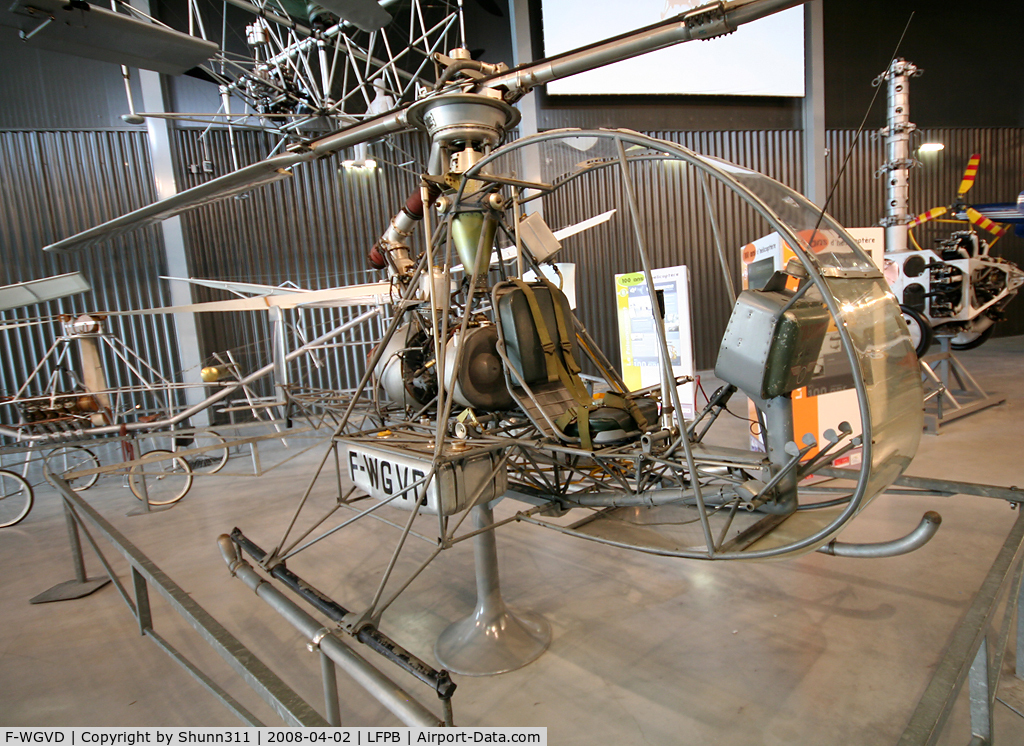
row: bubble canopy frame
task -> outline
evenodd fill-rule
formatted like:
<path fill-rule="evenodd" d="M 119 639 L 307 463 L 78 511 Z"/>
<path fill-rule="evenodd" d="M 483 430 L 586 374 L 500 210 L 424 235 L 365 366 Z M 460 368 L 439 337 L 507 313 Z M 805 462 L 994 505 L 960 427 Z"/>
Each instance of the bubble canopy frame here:
<path fill-rule="evenodd" d="M 645 162 L 678 163 L 700 174 L 707 210 L 713 210 L 708 194 L 709 179 L 722 185 L 765 221 L 792 249 L 834 321 L 852 374 L 861 421 L 862 461 L 853 493 L 848 503 L 794 513 L 779 527 L 739 552 L 657 550 L 656 554 L 704 559 L 768 559 L 810 551 L 829 541 L 853 517 L 903 473 L 915 455 L 923 427 L 923 395 L 916 356 L 897 302 L 877 267 L 840 224 L 798 192 L 765 175 L 718 158 L 704 156 L 679 145 L 626 130 L 558 129 L 523 138 L 497 148 L 467 170 L 454 198 L 455 205 L 475 197 L 466 191 L 490 179 L 514 186 L 516 217 L 524 204 L 542 198 L 600 169 L 616 168 L 621 175 L 637 249 L 653 296 L 654 290 L 632 169 Z M 723 271 L 728 275 L 715 214 L 710 216 Z M 687 437 L 680 443 L 692 471 L 693 458 Z M 693 480 L 701 508 L 698 480 Z M 436 228 L 444 233 L 444 220 Z"/>

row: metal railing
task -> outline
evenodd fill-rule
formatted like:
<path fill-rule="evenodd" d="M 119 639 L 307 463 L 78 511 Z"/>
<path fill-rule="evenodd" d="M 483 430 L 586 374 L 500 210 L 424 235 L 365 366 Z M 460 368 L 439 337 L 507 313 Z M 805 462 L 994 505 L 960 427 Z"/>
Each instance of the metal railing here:
<path fill-rule="evenodd" d="M 1016 676 L 1024 670 L 1024 596 L 1020 593 L 1024 567 L 1024 512 L 1021 512 L 968 610 L 965 614 L 899 742 L 899 746 L 931 746 L 938 743 L 964 684 L 968 683 L 970 706 L 971 746 L 987 746 L 995 743 L 994 714 L 1000 674 L 1016 614 Z M 1005 602 L 1001 620 L 997 612 L 1004 597 Z"/>
<path fill-rule="evenodd" d="M 261 721 L 155 631 L 149 592 L 152 587 L 287 725 L 313 727 L 340 725 L 335 668 L 340 667 L 407 725 L 429 727 L 451 722 L 449 708 L 444 719 L 434 715 L 366 661 L 323 624 L 304 612 L 258 577 L 250 584 L 260 597 L 275 607 L 286 605 L 291 613 L 284 616 L 309 638 L 308 648 L 321 652 L 321 665 L 327 717 L 323 717 L 169 577 L 147 556 L 71 489 L 67 482 L 47 470 L 46 477 L 62 498 L 68 525 L 72 559 L 76 577 L 37 596 L 35 602 L 71 599 L 86 595 L 106 584 L 106 579 L 86 578 L 80 535 L 84 535 L 115 588 L 137 621 L 140 633 L 152 641 L 247 725 L 263 726 Z M 89 527 L 113 547 L 130 564 L 131 592 L 121 583 Z M 248 566 L 240 561 L 231 571 L 244 575 Z"/>

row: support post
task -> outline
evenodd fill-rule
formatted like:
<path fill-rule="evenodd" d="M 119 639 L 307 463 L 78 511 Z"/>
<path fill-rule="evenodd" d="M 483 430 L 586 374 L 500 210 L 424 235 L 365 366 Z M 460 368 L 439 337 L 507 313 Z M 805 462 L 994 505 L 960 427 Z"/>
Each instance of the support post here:
<path fill-rule="evenodd" d="M 320 659 L 325 703 L 325 711 L 326 719 L 332 727 L 341 727 L 341 721 L 335 664 L 323 651 L 317 648 Z"/>
<path fill-rule="evenodd" d="M 532 49 L 530 4 L 529 0 L 508 0 L 511 26 L 512 60 L 514 67 L 536 59 Z M 518 127 L 521 137 L 533 135 L 539 131 L 538 98 L 539 94 L 534 90 L 525 96 L 516 104 L 521 116 Z M 523 180 L 541 182 L 541 167 L 539 151 L 534 148 L 528 148 L 523 151 L 524 165 Z M 539 213 L 543 216 L 543 200 L 532 200 L 523 206 L 525 214 Z M 519 271 L 524 271 L 520 266 Z"/>
<path fill-rule="evenodd" d="M 804 6 L 805 20 L 805 92 L 802 111 L 802 118 L 804 141 L 804 193 L 814 204 L 823 207 L 827 196 L 826 171 L 825 161 L 826 155 L 825 121 L 824 56 L 823 48 L 824 44 L 822 0 L 813 0 Z"/>
<path fill-rule="evenodd" d="M 178 359 L 185 383 L 198 384 L 183 390 L 188 407 L 200 403 L 205 396 L 200 375 L 202 364 L 195 315 L 190 313 L 176 313 L 172 315 L 178 352 Z M 171 127 L 167 118 L 149 117 L 146 122 L 157 200 L 165 199 L 177 193 L 172 154 Z M 159 227 L 163 238 L 166 272 L 169 276 L 190 277 L 186 244 L 180 216 L 174 216 L 161 222 Z M 142 103 L 145 113 L 165 113 L 164 87 L 160 74 L 150 70 L 138 70 L 142 96 Z M 188 283 L 173 283 L 169 284 L 170 306 L 190 305 L 193 301 L 191 288 Z M 202 410 L 193 417 L 193 424 L 200 426 L 209 424 L 208 411 Z M 132 0 L 131 4 L 147 14 L 152 14 L 149 0 Z"/>
<path fill-rule="evenodd" d="M 992 743 L 992 737 L 994 729 L 989 682 L 989 662 L 987 637 L 983 637 L 969 672 L 969 693 L 972 736 L 982 739 L 981 743 L 988 744 Z"/>
<path fill-rule="evenodd" d="M 110 579 L 105 576 L 90 578 L 86 577 L 86 571 L 77 524 L 74 519 L 67 504 L 63 503 L 64 511 L 68 529 L 72 563 L 75 575 L 73 579 L 58 584 L 30 599 L 30 604 L 37 604 L 76 599 L 89 595 L 109 583 Z"/>
<path fill-rule="evenodd" d="M 1015 676 L 1018 679 L 1024 681 L 1024 577 L 1022 577 L 1020 591 L 1018 594 L 1016 608 L 1016 645 Z"/>
<path fill-rule="evenodd" d="M 539 615 L 528 613 L 513 614 L 504 603 L 500 589 L 496 543 L 493 531 L 483 531 L 473 537 L 477 593 L 477 606 L 472 615 L 449 626 L 438 639 L 434 648 L 435 656 L 444 668 L 455 673 L 472 676 L 492 675 L 518 669 L 538 658 L 548 647 L 551 637 L 550 625 Z M 474 530 L 484 529 L 494 523 L 491 504 L 480 504 L 471 509 Z"/>
<path fill-rule="evenodd" d="M 145 578 L 134 565 L 132 568 L 132 576 L 135 600 L 135 606 L 136 616 L 139 627 L 140 635 L 145 636 L 148 631 L 152 630 L 152 618 L 148 590 L 148 586 Z"/>
<path fill-rule="evenodd" d="M 920 361 L 925 391 L 925 431 L 931 434 L 939 434 L 944 425 L 954 420 L 986 408 L 1003 404 L 1007 399 L 986 392 L 951 350 L 951 343 L 949 335 L 940 335 L 938 339 L 940 352 L 927 354 Z"/>

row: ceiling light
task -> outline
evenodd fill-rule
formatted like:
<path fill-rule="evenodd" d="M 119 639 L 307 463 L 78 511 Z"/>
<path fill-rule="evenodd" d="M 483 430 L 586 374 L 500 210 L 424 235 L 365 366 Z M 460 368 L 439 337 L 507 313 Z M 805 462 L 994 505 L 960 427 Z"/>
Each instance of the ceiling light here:
<path fill-rule="evenodd" d="M 341 165 L 345 170 L 364 171 L 371 171 L 377 168 L 377 164 L 375 160 L 367 158 L 362 160 L 344 160 Z"/>
<path fill-rule="evenodd" d="M 919 152 L 925 153 L 932 152 L 936 152 L 940 151 L 944 149 L 944 144 L 935 142 L 931 143 L 923 143 L 919 148 Z"/>

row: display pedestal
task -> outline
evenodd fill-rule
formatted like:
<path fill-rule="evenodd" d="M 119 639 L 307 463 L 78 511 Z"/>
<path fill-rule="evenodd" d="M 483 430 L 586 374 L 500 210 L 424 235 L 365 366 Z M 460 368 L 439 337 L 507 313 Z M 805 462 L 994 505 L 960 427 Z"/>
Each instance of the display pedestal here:
<path fill-rule="evenodd" d="M 496 542 L 493 531 L 485 531 L 473 537 L 477 592 L 477 606 L 472 615 L 449 626 L 438 639 L 434 647 L 435 657 L 446 670 L 463 675 L 480 676 L 502 673 L 518 669 L 538 658 L 547 648 L 551 639 L 550 625 L 539 615 L 524 613 L 513 614 L 506 606 L 500 592 Z M 493 514 L 489 505 L 479 505 L 472 509 L 473 527 L 477 530 L 493 524 Z"/>
<path fill-rule="evenodd" d="M 951 350 L 949 336 L 938 337 L 940 352 L 927 355 L 920 359 L 925 395 L 925 431 L 932 434 L 938 434 L 943 426 L 954 420 L 986 408 L 1002 404 L 1006 401 L 1005 397 L 994 396 L 987 393 L 977 382 Z"/>

